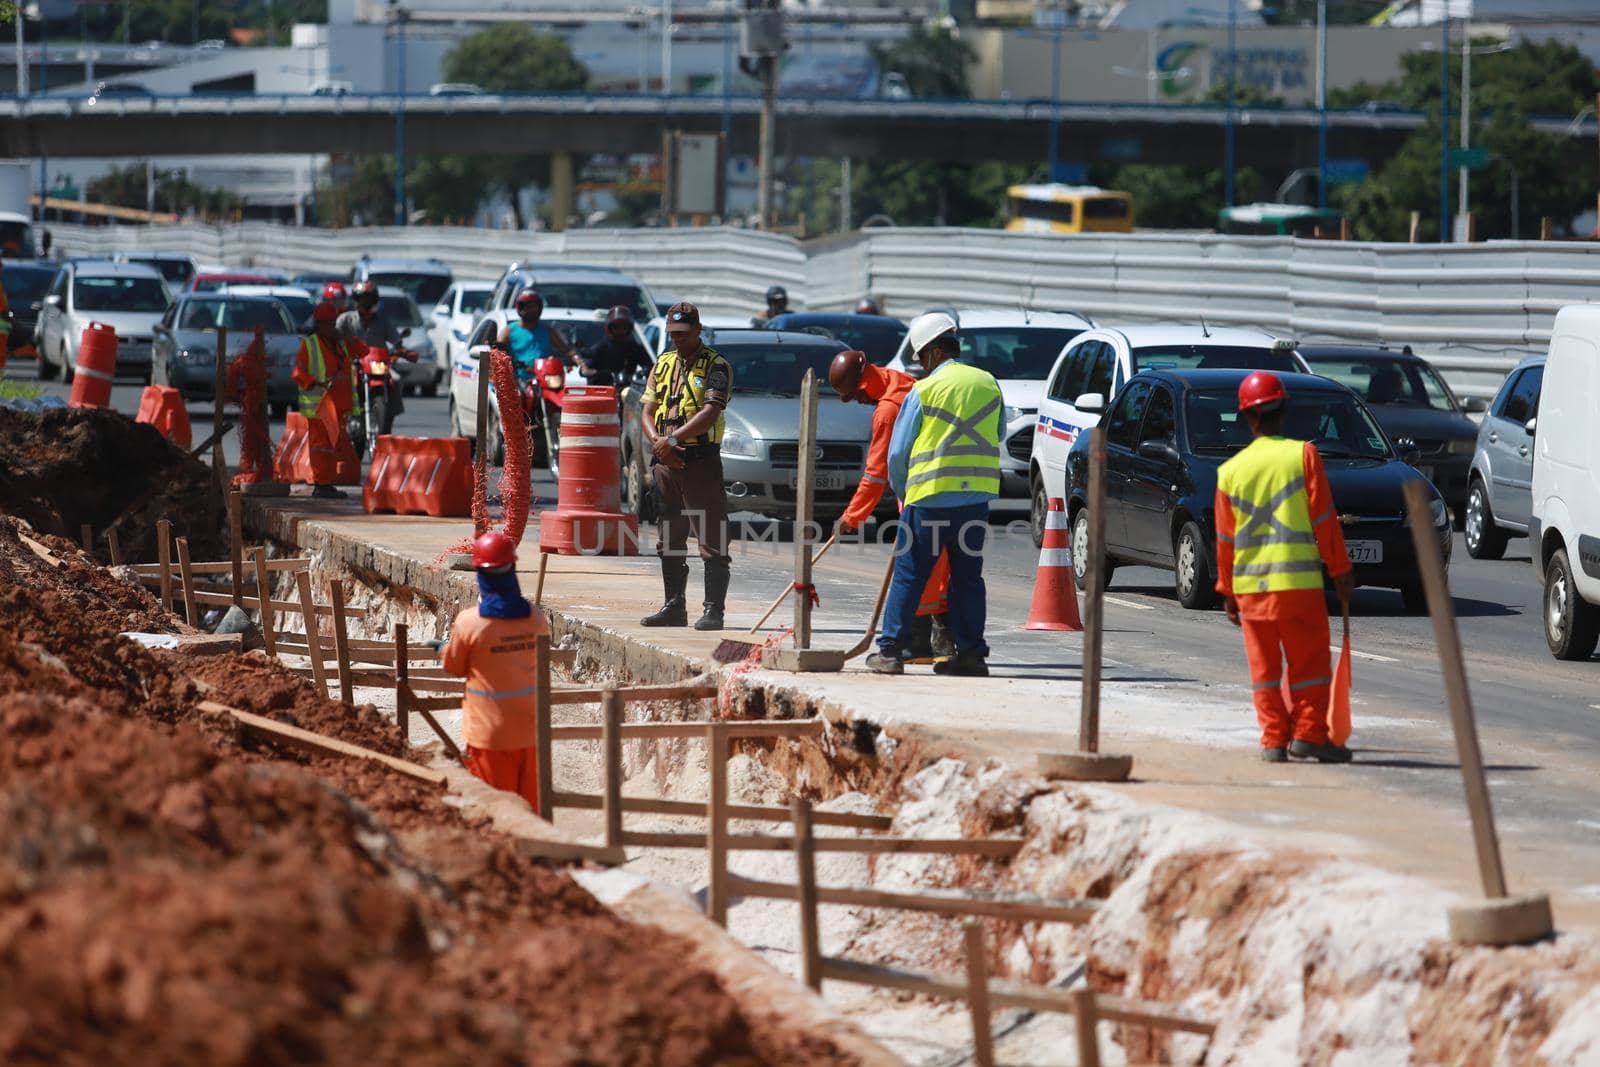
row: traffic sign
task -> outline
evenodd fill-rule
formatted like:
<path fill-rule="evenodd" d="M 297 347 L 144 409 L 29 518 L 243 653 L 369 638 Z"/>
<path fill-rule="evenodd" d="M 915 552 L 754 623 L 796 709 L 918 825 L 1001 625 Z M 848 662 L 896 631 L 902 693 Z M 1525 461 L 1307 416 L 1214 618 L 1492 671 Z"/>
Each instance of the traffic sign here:
<path fill-rule="evenodd" d="M 1329 184 L 1353 184 L 1364 182 L 1369 177 L 1369 165 L 1364 159 L 1329 159 L 1325 166 L 1326 179 Z"/>
<path fill-rule="evenodd" d="M 1072 185 L 1079 185 L 1086 184 L 1088 180 L 1088 167 L 1086 163 L 1078 162 L 1056 162 L 1054 171 L 1051 176 L 1051 181 Z"/>
<path fill-rule="evenodd" d="M 1489 165 L 1490 155 L 1487 149 L 1482 147 L 1454 148 L 1449 153 L 1449 166 L 1457 168 L 1464 167 L 1471 170 L 1483 169 Z"/>

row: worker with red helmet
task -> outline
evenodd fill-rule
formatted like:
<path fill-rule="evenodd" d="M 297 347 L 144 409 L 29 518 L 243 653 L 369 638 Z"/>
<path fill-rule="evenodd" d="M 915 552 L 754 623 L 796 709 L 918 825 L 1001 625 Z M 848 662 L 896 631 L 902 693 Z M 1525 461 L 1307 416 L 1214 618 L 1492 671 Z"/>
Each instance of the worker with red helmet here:
<path fill-rule="evenodd" d="M 348 293 L 344 283 L 337 281 L 330 281 L 324 285 L 321 295 L 321 300 L 332 304 L 341 312 L 346 309 L 348 302 Z"/>
<path fill-rule="evenodd" d="M 894 428 L 903 402 L 917 381 L 911 375 L 872 364 L 861 351 L 844 351 L 835 356 L 829 368 L 829 382 L 843 401 L 873 405 L 869 449 L 862 478 L 851 500 L 836 526 L 841 537 L 855 532 L 873 515 L 889 485 L 888 454 Z M 948 657 L 955 652 L 947 627 L 949 562 L 947 553 L 941 552 L 921 595 L 907 657 L 913 659 Z"/>
<path fill-rule="evenodd" d="M 490 786 L 520 795 L 537 810 L 540 785 L 537 772 L 536 639 L 551 632 L 544 615 L 522 596 L 515 570 L 516 554 L 512 540 L 502 532 L 488 531 L 474 540 L 472 555 L 479 592 L 478 605 L 463 610 L 456 616 L 442 654 L 442 666 L 449 675 L 466 678 L 463 702 L 463 733 L 466 767 Z"/>
<path fill-rule="evenodd" d="M 616 305 L 609 310 L 605 325 L 605 336 L 600 340 L 578 351 L 579 368 L 590 386 L 614 386 L 620 390 L 632 381 L 636 372 L 650 366 L 650 361 L 644 347 L 635 334 L 633 315 L 626 305 Z"/>
<path fill-rule="evenodd" d="M 1350 762 L 1350 750 L 1329 740 L 1328 711 L 1331 680 L 1329 620 L 1324 591 L 1324 567 L 1342 603 L 1348 604 L 1352 588 L 1352 570 L 1323 463 L 1314 444 L 1282 436 L 1282 426 L 1289 398 L 1282 380 L 1269 371 L 1248 374 L 1238 389 L 1238 408 L 1252 431 L 1253 442 L 1219 468 L 1216 507 L 1218 587 L 1228 619 L 1243 630 L 1264 761 L 1284 762 L 1290 757 L 1333 763 Z M 1288 685 L 1283 685 L 1283 662 L 1287 661 Z"/>
<path fill-rule="evenodd" d="M 518 319 L 501 330 L 497 343 L 510 353 L 518 380 L 530 380 L 536 377 L 534 367 L 539 360 L 559 353 L 565 365 L 571 366 L 574 356 L 574 349 L 566 337 L 549 325 L 541 322 L 544 305 L 541 294 L 533 287 L 523 289 L 514 300 Z"/>
<path fill-rule="evenodd" d="M 359 419 L 363 412 L 358 378 L 358 360 L 336 327 L 340 309 L 332 303 L 324 301 L 316 306 L 313 313 L 313 331 L 302 339 L 291 375 L 299 390 L 299 411 L 309 422 L 309 458 L 312 471 L 313 496 L 320 498 L 338 498 L 345 495 L 334 486 L 338 457 L 341 452 L 353 453 L 345 426 L 345 419 Z M 322 404 L 325 396 L 333 407 L 334 418 L 322 418 Z"/>

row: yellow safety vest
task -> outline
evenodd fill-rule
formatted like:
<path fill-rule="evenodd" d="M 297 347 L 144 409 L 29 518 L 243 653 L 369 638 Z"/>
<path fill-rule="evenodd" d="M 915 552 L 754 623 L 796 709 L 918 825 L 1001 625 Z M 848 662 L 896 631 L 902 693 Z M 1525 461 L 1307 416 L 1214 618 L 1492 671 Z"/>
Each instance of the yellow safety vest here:
<path fill-rule="evenodd" d="M 921 424 L 908 461 L 905 502 L 909 505 L 944 492 L 979 492 L 998 497 L 1000 485 L 1000 440 L 1003 399 L 999 386 L 990 373 L 958 362 L 942 366 L 914 386 L 921 405 Z"/>
<path fill-rule="evenodd" d="M 680 357 L 675 349 L 665 352 L 652 368 L 649 389 L 646 399 L 655 401 L 654 426 L 658 433 L 668 432 L 668 422 L 681 426 L 705 407 L 708 379 L 715 368 L 725 375 L 731 389 L 732 367 L 714 349 L 703 345 L 700 353 L 685 370 L 680 368 Z M 685 445 L 706 443 L 720 444 L 724 434 L 725 418 L 721 412 L 706 437 L 683 441 Z"/>
<path fill-rule="evenodd" d="M 1259 593 L 1322 588 L 1324 583 L 1322 563 L 1309 506 L 1304 468 L 1304 441 L 1264 435 L 1220 467 L 1217 484 L 1230 503 L 1235 515 L 1232 587 L 1236 593 Z"/>
<path fill-rule="evenodd" d="M 307 347 L 309 373 L 320 382 L 327 377 L 326 363 L 319 337 L 314 333 L 305 336 L 304 340 Z M 363 414 L 360 374 L 357 360 L 352 357 L 348 360 L 350 369 L 352 405 L 348 415 L 359 416 Z M 299 412 L 308 419 L 315 417 L 317 408 L 326 391 L 325 389 L 301 390 L 298 395 Z M 346 346 L 345 351 L 348 355 L 349 351 Z M 339 344 L 344 345 L 342 339 Z"/>

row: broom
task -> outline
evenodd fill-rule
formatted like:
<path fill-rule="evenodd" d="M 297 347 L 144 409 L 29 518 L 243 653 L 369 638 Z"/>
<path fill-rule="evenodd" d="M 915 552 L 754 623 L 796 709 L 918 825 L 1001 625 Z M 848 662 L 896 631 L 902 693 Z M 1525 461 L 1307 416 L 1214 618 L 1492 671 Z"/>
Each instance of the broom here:
<path fill-rule="evenodd" d="M 752 642 L 729 638 L 722 640 L 712 652 L 712 661 L 723 664 L 740 662 L 759 646 L 760 642 Z M 791 584 L 784 589 L 747 633 L 754 635 L 794 590 Z M 839 532 L 835 531 L 812 558 L 813 567 L 834 546 Z"/>

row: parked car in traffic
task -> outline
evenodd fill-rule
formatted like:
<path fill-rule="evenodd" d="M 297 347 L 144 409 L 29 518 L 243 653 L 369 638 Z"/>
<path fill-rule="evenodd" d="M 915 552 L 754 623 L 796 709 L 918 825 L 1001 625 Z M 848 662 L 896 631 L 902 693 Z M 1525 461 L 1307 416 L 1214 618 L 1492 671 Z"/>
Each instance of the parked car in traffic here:
<path fill-rule="evenodd" d="M 480 313 L 486 308 L 495 283 L 484 281 L 457 282 L 453 283 L 431 310 L 429 332 L 441 366 L 447 369 L 452 367 L 455 349 L 466 346 Z"/>
<path fill-rule="evenodd" d="M 1249 370 L 1168 369 L 1139 371 L 1116 395 L 1106 416 L 1105 532 L 1107 581 L 1119 564 L 1148 565 L 1173 571 L 1176 597 L 1185 608 L 1203 609 L 1216 604 L 1215 501 L 1218 468 L 1252 441 L 1248 424 L 1237 410 L 1238 386 Z M 1406 482 L 1425 479 L 1394 448 L 1362 401 L 1347 387 L 1318 376 L 1282 373 L 1289 396 L 1284 435 L 1316 443 L 1326 469 L 1357 585 L 1398 589 L 1406 612 L 1427 611 L 1403 495 Z M 1080 434 L 1068 454 L 1067 512 L 1074 560 L 1088 559 L 1087 463 L 1091 434 Z M 1452 537 L 1444 499 L 1430 486 L 1433 528 L 1448 561 Z"/>
<path fill-rule="evenodd" d="M 884 366 L 894 357 L 906 335 L 907 324 L 891 316 L 812 312 L 788 312 L 766 321 L 765 329 L 812 331 L 840 341 L 849 349 L 862 351 L 873 364 Z"/>
<path fill-rule="evenodd" d="M 150 251 L 139 250 L 113 253 L 114 262 L 141 263 L 155 268 L 164 277 L 173 293 L 186 288 L 190 280 L 197 272 L 197 267 L 192 256 L 188 253 L 171 251 Z"/>
<path fill-rule="evenodd" d="M 659 317 L 660 311 L 648 290 L 634 278 L 619 271 L 604 267 L 516 262 L 498 280 L 488 305 L 489 310 L 509 310 L 514 308 L 516 298 L 527 288 L 537 288 L 546 308 L 568 308 L 586 311 L 607 310 L 620 304 L 629 308 L 637 324 L 648 324 Z"/>
<path fill-rule="evenodd" d="M 388 286 L 401 288 L 420 306 L 432 308 L 454 281 L 451 268 L 438 259 L 373 258 L 363 256 L 352 268 L 349 278 L 351 283 L 369 280 L 376 282 L 380 287 Z"/>
<path fill-rule="evenodd" d="M 244 296 L 265 296 L 278 300 L 284 307 L 296 329 L 303 334 L 311 332 L 312 328 L 311 318 L 316 302 L 304 289 L 296 285 L 246 285 L 227 285 L 217 292 Z"/>
<path fill-rule="evenodd" d="M 1477 397 L 1461 401 L 1428 362 L 1407 346 L 1399 350 L 1371 345 L 1302 344 L 1297 350 L 1314 372 L 1342 383 L 1362 397 L 1380 425 L 1403 452 L 1413 446 L 1422 454 L 1417 468 L 1436 486 L 1451 510 L 1456 529 L 1465 527 L 1468 491 L 1468 474 L 1479 428 L 1467 415 L 1484 412 L 1488 405 Z"/>
<path fill-rule="evenodd" d="M 93 321 L 113 327 L 117 336 L 116 370 L 118 374 L 135 375 L 149 381 L 153 328 L 172 304 L 168 287 L 158 271 L 145 265 L 85 260 L 67 263 L 56 276 L 46 294 L 37 329 L 39 356 L 36 366 L 38 378 L 53 379 L 59 372 L 70 382 L 76 373 L 78 349 L 84 329 Z"/>
<path fill-rule="evenodd" d="M 1308 370 L 1305 363 L 1296 355 L 1294 341 L 1257 330 L 1198 326 L 1141 325 L 1117 328 L 1102 327 L 1077 335 L 1052 363 L 1038 405 L 1036 431 L 1031 437 L 1015 439 L 1019 447 L 1025 438 L 1029 446 L 1026 472 L 1034 543 L 1041 544 L 1049 499 L 1064 497 L 1066 458 L 1075 441 L 1096 426 L 1107 403 L 1133 375 L 1144 369 L 1200 369 L 1225 368 L 1296 373 Z"/>
<path fill-rule="evenodd" d="M 1527 536 L 1531 519 L 1534 434 L 1530 424 L 1538 413 L 1546 357 L 1540 354 L 1521 361 L 1502 384 L 1479 428 L 1470 468 L 1464 539 L 1468 554 L 1476 559 L 1500 559 L 1510 538 Z"/>
<path fill-rule="evenodd" d="M 321 271 L 301 271 L 292 277 L 289 284 L 301 288 L 314 300 L 320 300 L 324 287 L 331 282 L 347 284 L 348 275 L 344 273 Z"/>
<path fill-rule="evenodd" d="M 403 345 L 416 353 L 416 360 L 399 358 L 393 360 L 394 369 L 398 373 L 402 390 L 408 395 L 418 391 L 427 396 L 435 396 L 446 379 L 448 368 L 440 359 L 426 328 L 426 324 L 417 303 L 406 290 L 395 286 L 379 285 L 379 311 L 399 330 L 407 332 Z"/>
<path fill-rule="evenodd" d="M 187 287 L 189 292 L 211 292 L 219 290 L 226 286 L 243 284 L 270 285 L 277 284 L 277 279 L 271 274 L 261 271 L 222 270 L 224 271 L 200 271 L 192 276 Z"/>
<path fill-rule="evenodd" d="M 1556 659 L 1589 660 L 1600 640 L 1600 306 L 1572 305 L 1558 310 L 1546 359 L 1537 411 L 1524 425 L 1534 444 L 1529 532 L 1533 565 L 1544 588 L 1543 613 L 1546 642 Z"/>
<path fill-rule="evenodd" d="M 46 261 L 22 260 L 6 260 L 3 267 L 3 283 L 13 319 L 7 346 L 12 355 L 34 352 L 36 347 L 36 329 L 46 293 L 60 269 L 59 265 Z"/>
<path fill-rule="evenodd" d="M 151 373 L 152 384 L 177 388 L 186 400 L 211 400 L 215 394 L 216 352 L 218 328 L 227 330 L 229 356 L 237 356 L 250 342 L 258 324 L 264 328 L 268 400 L 275 414 L 282 415 L 296 400 L 297 388 L 292 380 L 293 363 L 302 335 L 281 301 L 269 295 L 252 295 L 232 291 L 184 294 L 155 325 Z"/>

